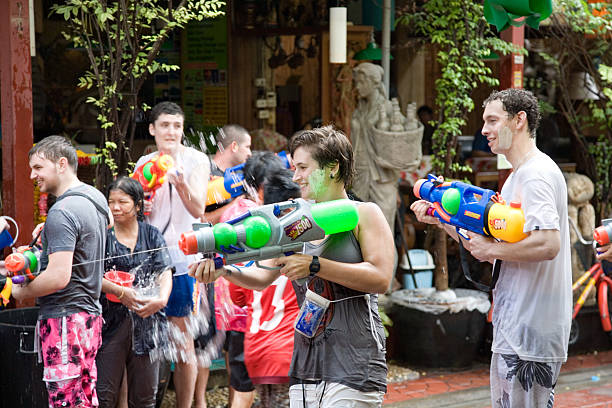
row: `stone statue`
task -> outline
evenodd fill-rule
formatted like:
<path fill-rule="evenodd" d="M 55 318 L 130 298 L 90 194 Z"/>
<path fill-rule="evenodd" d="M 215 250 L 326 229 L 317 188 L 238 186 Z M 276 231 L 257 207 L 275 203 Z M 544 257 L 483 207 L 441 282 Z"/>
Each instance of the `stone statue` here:
<path fill-rule="evenodd" d="M 390 102 L 387 98 L 383 83 L 383 70 L 381 66 L 366 62 L 356 66 L 353 71 L 354 84 L 358 94 L 358 102 L 351 119 L 351 137 L 355 158 L 356 175 L 352 190 L 361 200 L 378 203 L 393 232 L 397 207 L 397 189 L 401 170 L 408 170 L 417 165 L 421 158 L 421 141 L 423 129 L 422 125 L 413 130 L 408 130 L 413 124 L 401 114 L 398 101 Z"/>

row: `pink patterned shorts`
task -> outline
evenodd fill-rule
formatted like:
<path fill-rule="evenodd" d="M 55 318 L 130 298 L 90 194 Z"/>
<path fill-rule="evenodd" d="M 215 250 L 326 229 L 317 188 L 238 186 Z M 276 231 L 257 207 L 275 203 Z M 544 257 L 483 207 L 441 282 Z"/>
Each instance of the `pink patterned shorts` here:
<path fill-rule="evenodd" d="M 95 360 L 97 351 L 101 344 L 101 330 L 103 322 L 102 317 L 82 312 L 63 317 L 38 320 L 37 329 L 40 339 L 39 362 L 41 358 L 44 363 L 43 379 L 46 383 L 49 396 L 49 404 L 50 408 L 61 407 L 77 407 L 81 408 L 98 407 L 98 401 L 96 391 L 97 370 Z"/>

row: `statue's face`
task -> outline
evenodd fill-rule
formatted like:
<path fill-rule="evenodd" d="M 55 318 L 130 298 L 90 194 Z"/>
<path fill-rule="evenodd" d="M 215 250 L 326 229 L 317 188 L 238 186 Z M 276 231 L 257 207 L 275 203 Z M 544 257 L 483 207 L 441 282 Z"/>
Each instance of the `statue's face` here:
<path fill-rule="evenodd" d="M 375 86 L 374 82 L 368 77 L 362 73 L 358 73 L 355 77 L 354 81 L 355 87 L 358 93 L 360 98 L 365 98 L 372 94 Z"/>

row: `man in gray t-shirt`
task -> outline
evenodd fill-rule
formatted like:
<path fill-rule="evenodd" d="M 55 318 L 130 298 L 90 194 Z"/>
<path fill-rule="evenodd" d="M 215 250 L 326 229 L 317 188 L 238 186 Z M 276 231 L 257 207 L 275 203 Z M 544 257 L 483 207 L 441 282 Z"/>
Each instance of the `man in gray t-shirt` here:
<path fill-rule="evenodd" d="M 104 259 L 106 219 L 86 197 L 71 194 L 76 192 L 87 195 L 103 208 L 107 208 L 106 201 L 103 195 L 94 187 L 81 183 L 61 195 L 49 211 L 42 233 L 43 249 L 41 259 L 41 270 L 47 269 L 50 255 L 64 251 L 73 252 L 73 265 L 70 280 L 65 287 L 55 292 L 38 298 L 38 302 L 40 306 L 39 319 L 60 317 L 84 311 L 90 314 L 97 315 L 101 314 L 101 306 L 99 302 L 103 271 L 103 262 L 86 262 Z"/>
<path fill-rule="evenodd" d="M 37 329 L 44 368 L 43 377 L 48 389 L 50 406 L 77 406 L 90 407 L 98 404 L 95 388 L 97 377 L 95 357 L 101 342 L 102 317 L 99 300 L 103 271 L 103 261 L 107 226 L 110 220 L 110 214 L 104 197 L 99 191 L 79 181 L 76 174 L 78 161 L 75 148 L 64 138 L 59 136 L 50 136 L 35 145 L 29 152 L 31 178 L 36 180 L 40 190 L 58 197 L 56 203 L 49 211 L 42 235 L 43 253 L 40 260 L 42 271 L 34 280 L 24 286 L 13 286 L 13 296 L 17 299 L 39 298 L 40 311 Z"/>
<path fill-rule="evenodd" d="M 502 189 L 502 197 L 509 202 L 520 201 L 525 217 L 523 231 L 527 236 L 523 240 L 513 243 L 500 242 L 469 232 L 470 240 L 461 240 L 466 249 L 481 261 L 502 262 L 497 283 L 493 291 L 493 337 L 490 379 L 492 406 L 535 407 L 554 406 L 554 389 L 562 363 L 566 361 L 572 310 L 571 271 L 566 185 L 560 170 L 550 158 L 537 149 L 534 138 L 540 118 L 538 102 L 531 92 L 518 89 L 509 89 L 493 93 L 485 100 L 482 131 L 493 153 L 504 154 L 512 166 L 513 172 Z M 437 219 L 426 215 L 430 203 L 421 200 L 411 206 L 420 222 L 439 223 Z M 457 240 L 458 236 L 453 227 L 445 224 L 444 229 Z"/>

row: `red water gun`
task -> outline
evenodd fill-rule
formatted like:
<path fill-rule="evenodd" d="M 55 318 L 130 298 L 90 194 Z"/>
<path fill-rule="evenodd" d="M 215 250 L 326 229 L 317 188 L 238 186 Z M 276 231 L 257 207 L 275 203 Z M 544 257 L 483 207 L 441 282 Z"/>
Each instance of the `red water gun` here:
<path fill-rule="evenodd" d="M 168 170 L 174 166 L 174 160 L 169 154 L 160 154 L 151 158 L 135 170 L 131 177 L 137 180 L 142 186 L 145 193 L 151 193 L 151 199 L 158 188 L 166 181 L 166 177 Z"/>

